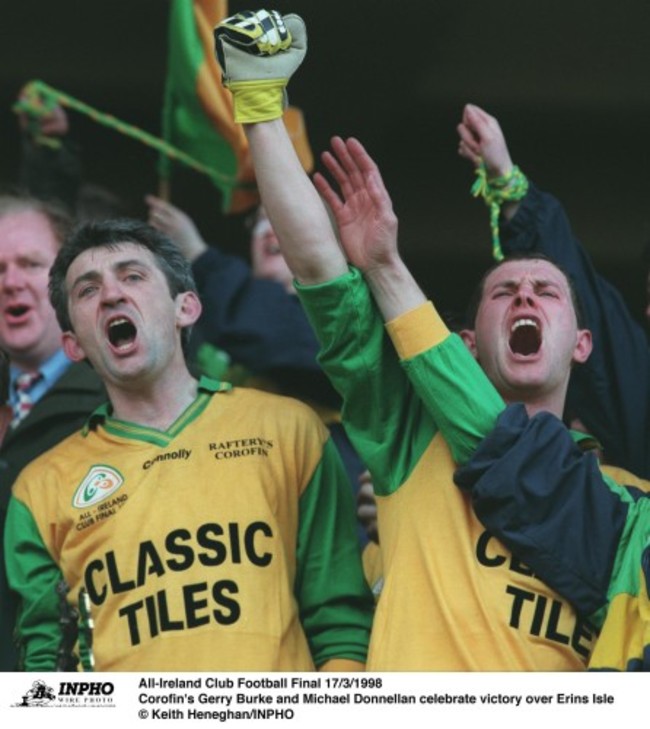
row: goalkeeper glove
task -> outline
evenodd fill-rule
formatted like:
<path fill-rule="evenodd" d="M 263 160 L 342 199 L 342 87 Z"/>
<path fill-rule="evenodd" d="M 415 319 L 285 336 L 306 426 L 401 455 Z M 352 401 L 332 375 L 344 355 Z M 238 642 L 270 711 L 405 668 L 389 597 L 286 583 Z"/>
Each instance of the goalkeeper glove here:
<path fill-rule="evenodd" d="M 235 121 L 243 123 L 260 122 L 280 118 L 286 105 L 286 86 L 290 77 L 301 63 L 306 53 L 307 43 L 305 24 L 299 16 L 292 14 L 283 17 L 276 11 L 259 10 L 241 12 L 222 21 L 214 30 L 217 58 L 223 72 L 223 84 L 233 93 Z"/>

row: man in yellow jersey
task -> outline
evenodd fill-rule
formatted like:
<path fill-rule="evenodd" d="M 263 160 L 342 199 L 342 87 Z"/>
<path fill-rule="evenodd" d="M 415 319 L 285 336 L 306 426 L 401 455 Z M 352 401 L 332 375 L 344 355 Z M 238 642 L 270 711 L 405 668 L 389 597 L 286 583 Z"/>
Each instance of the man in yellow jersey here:
<path fill-rule="evenodd" d="M 137 221 L 119 220 L 85 224 L 62 246 L 50 273 L 50 296 L 62 329 L 65 352 L 74 362 L 87 357 L 104 382 L 111 401 L 94 412 L 83 429 L 29 465 L 15 483 L 7 520 L 6 534 L 8 579 L 22 600 L 17 629 L 27 671 L 58 668 L 71 641 L 59 625 L 68 606 L 78 609 L 80 654 L 84 670 L 300 670 L 358 668 L 364 664 L 373 604 L 362 575 L 354 528 L 353 506 L 339 458 L 326 430 L 312 411 L 297 401 L 191 376 L 184 358 L 184 344 L 201 308 L 189 267 L 174 244 L 157 230 Z M 61 599 L 61 584 L 67 592 L 67 606 Z"/>
<path fill-rule="evenodd" d="M 510 261 L 490 273 L 483 286 L 475 326 L 462 335 L 501 394 L 483 380 L 476 360 L 463 361 L 464 341 L 448 331 L 407 270 L 397 253 L 397 220 L 377 168 L 358 141 L 335 138 L 323 161 L 339 187 L 338 194 L 320 174 L 311 182 L 299 166 L 280 118 L 286 83 L 306 53 L 306 28 L 298 16 L 286 16 L 270 28 L 269 14 L 243 13 L 226 21 L 216 29 L 217 55 L 234 98 L 236 116 L 245 126 L 264 203 L 321 344 L 320 362 L 344 397 L 343 418 L 354 445 L 371 470 L 376 491 L 385 581 L 377 606 L 368 663 L 372 670 L 583 670 L 596 638 L 596 629 L 480 525 L 469 500 L 452 482 L 456 464 L 467 461 L 480 439 L 491 430 L 504 406 L 502 398 L 523 400 L 531 410 L 561 411 L 572 365 L 586 361 L 591 348 L 590 333 L 578 323 L 569 283 L 561 271 L 544 259 Z M 473 416 L 457 422 L 467 387 L 481 405 Z M 429 366 L 431 357 L 439 363 L 435 383 L 413 376 Z M 340 245 L 320 196 L 326 199 L 337 223 Z M 436 418 L 431 416 L 429 398 L 440 404 Z"/>

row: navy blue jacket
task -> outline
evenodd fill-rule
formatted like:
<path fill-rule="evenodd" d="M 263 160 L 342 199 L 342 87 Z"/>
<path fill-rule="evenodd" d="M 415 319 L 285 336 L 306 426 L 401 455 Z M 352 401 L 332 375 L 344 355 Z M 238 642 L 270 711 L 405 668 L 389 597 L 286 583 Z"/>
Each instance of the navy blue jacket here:
<path fill-rule="evenodd" d="M 589 257 L 574 235 L 565 212 L 560 203 L 552 195 L 542 192 L 532 184 L 513 220 L 501 226 L 501 241 L 504 253 L 541 252 L 560 265 L 571 278 L 584 311 L 587 327 L 592 331 L 594 347 L 588 362 L 576 367 L 572 374 L 567 400 L 567 410 L 581 419 L 587 428 L 602 444 L 607 462 L 622 467 L 643 478 L 650 479 L 650 353 L 645 332 L 632 316 L 617 289 L 597 274 Z"/>
<path fill-rule="evenodd" d="M 650 495 L 632 486 L 622 486 L 603 476 L 593 453 L 584 453 L 575 445 L 567 428 L 551 413 L 540 413 L 529 419 L 524 405 L 510 405 L 499 417 L 495 429 L 480 444 L 471 460 L 456 472 L 455 481 L 462 489 L 471 493 L 473 506 L 479 519 L 491 533 L 498 537 L 547 584 L 573 603 L 578 612 L 594 621 L 602 633 L 590 661 L 590 670 L 650 671 L 650 627 L 648 607 L 650 603 Z"/>

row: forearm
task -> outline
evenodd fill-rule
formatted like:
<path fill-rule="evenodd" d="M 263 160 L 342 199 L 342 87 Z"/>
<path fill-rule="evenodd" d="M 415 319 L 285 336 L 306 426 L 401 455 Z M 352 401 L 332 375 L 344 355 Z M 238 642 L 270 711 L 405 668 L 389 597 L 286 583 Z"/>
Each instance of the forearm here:
<path fill-rule="evenodd" d="M 297 280 L 305 284 L 316 284 L 341 276 L 347 269 L 347 262 L 339 246 L 324 204 L 301 165 L 281 119 L 269 122 L 245 125 L 255 168 L 256 177 L 262 200 L 287 262 Z"/>
<path fill-rule="evenodd" d="M 397 257 L 386 264 L 364 272 L 364 276 L 386 323 L 419 306 L 427 300 L 425 296 L 401 258 Z"/>

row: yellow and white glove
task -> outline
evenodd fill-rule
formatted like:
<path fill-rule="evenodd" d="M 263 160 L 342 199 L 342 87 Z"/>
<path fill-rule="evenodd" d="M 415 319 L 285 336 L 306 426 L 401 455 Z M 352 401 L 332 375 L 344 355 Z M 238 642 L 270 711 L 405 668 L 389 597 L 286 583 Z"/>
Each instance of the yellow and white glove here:
<path fill-rule="evenodd" d="M 307 48 L 307 39 L 304 21 L 294 14 L 282 16 L 276 11 L 259 10 L 241 12 L 224 20 L 216 26 L 214 33 L 217 59 L 223 71 L 223 84 L 233 93 L 235 122 L 246 123 L 267 121 L 281 117 L 286 104 L 286 86 L 289 79 L 302 62 Z"/>

